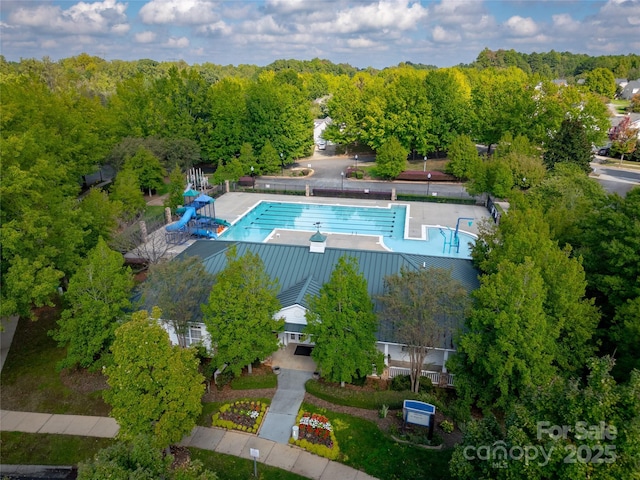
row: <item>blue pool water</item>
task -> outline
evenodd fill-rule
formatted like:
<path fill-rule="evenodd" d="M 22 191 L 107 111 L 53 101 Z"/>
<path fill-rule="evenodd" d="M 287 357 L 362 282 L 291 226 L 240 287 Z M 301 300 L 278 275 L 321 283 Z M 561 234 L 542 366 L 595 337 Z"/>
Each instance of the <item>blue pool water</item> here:
<path fill-rule="evenodd" d="M 462 258 L 470 258 L 469 242 L 476 243 L 473 236 L 463 232 L 458 232 L 459 246 L 459 253 L 453 229 L 446 227 L 425 227 L 425 239 L 414 239 L 406 237 L 407 205 L 392 205 L 388 207 L 371 207 L 275 202 L 260 202 L 219 237 L 223 240 L 262 242 L 276 229 L 316 232 L 315 224 L 319 221 L 321 233 L 364 235 L 380 237 L 382 245 L 395 252 Z"/>

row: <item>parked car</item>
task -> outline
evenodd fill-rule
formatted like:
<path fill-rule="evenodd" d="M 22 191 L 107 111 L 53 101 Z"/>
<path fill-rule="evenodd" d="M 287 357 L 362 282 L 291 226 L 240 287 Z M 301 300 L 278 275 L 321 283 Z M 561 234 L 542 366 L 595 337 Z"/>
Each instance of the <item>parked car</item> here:
<path fill-rule="evenodd" d="M 610 154 L 610 147 L 602 147 L 598 150 L 597 154 L 600 156 L 607 156 L 607 158 Z"/>

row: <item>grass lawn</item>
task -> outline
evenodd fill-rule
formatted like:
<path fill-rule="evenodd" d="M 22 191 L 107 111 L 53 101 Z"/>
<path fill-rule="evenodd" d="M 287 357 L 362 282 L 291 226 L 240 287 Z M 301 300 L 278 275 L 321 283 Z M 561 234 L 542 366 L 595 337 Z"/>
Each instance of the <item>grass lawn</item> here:
<path fill-rule="evenodd" d="M 616 100 L 612 100 L 611 103 L 615 108 L 618 114 L 623 114 L 627 113 L 626 110 L 629 106 L 631 101 L 618 99 Z"/>
<path fill-rule="evenodd" d="M 230 383 L 231 388 L 235 390 L 249 390 L 254 389 L 277 388 L 277 377 L 271 370 L 261 370 L 255 369 L 252 375 L 243 375 L 232 379 Z"/>
<path fill-rule="evenodd" d="M 84 437 L 80 436 L 48 434 L 37 434 L 17 432 L 9 432 L 1 431 L 0 436 L 2 447 L 2 463 L 14 465 L 47 465 L 68 466 L 75 465 L 79 462 L 92 458 L 98 451 L 111 445 L 116 441 L 112 439 Z"/>
<path fill-rule="evenodd" d="M 370 421 L 320 408 L 303 402 L 301 409 L 313 413 L 319 413 L 328 417 L 334 429 L 342 457 L 341 462 L 354 468 L 362 470 L 376 478 L 388 480 L 450 479 L 448 463 L 452 455 L 452 450 L 429 450 L 395 442 Z"/>
<path fill-rule="evenodd" d="M 306 391 L 319 398 L 338 405 L 348 406 L 374 410 L 380 409 L 382 405 L 386 405 L 392 409 L 398 409 L 402 408 L 403 401 L 408 398 L 417 398 L 417 395 L 405 391 L 403 392 L 388 390 L 375 391 L 365 390 L 354 390 L 347 388 L 343 388 L 332 384 L 311 379 L 306 382 L 305 387 Z"/>
<path fill-rule="evenodd" d="M 57 362 L 64 358 L 65 353 L 47 333 L 58 326 L 56 322 L 61 311 L 57 308 L 42 308 L 37 311 L 37 320 L 20 319 L 13 340 L 12 345 L 1 374 L 0 405 L 6 410 L 30 411 L 63 414 L 94 415 L 107 416 L 110 408 L 102 399 L 101 391 L 94 391 L 93 385 L 105 383 L 101 374 L 85 374 L 79 375 L 72 372 L 57 372 L 56 367 Z"/>
<path fill-rule="evenodd" d="M 111 445 L 116 441 L 112 439 L 101 439 L 67 435 L 35 434 L 16 432 L 0 432 L 0 439 L 2 446 L 2 463 L 13 465 L 52 465 L 63 466 L 76 465 L 93 457 L 98 451 Z M 190 448 L 192 459 L 199 459 L 207 469 L 216 472 L 219 480 L 243 480 L 253 477 L 253 461 L 196 448 Z M 262 480 L 299 480 L 306 478 L 289 472 L 259 464 L 257 470 Z"/>
<path fill-rule="evenodd" d="M 254 465 L 253 460 L 246 459 L 195 448 L 190 448 L 192 459 L 201 461 L 205 468 L 216 473 L 219 480 L 244 480 L 253 478 Z M 262 480 L 302 480 L 307 478 L 290 472 L 273 467 L 267 466 L 258 462 L 257 468 L 258 474 L 258 478 Z"/>

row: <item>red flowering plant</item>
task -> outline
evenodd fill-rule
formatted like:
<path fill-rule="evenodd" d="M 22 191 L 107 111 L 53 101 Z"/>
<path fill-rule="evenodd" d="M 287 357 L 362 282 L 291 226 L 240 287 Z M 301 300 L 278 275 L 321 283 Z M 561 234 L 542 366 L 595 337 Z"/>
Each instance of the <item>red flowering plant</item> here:
<path fill-rule="evenodd" d="M 304 412 L 299 415 L 297 424 L 299 428 L 298 436 L 297 440 L 292 439 L 291 442 L 313 453 L 332 459 L 337 459 L 339 452 L 337 442 L 333 431 L 333 427 L 328 418 L 322 415 L 308 412 Z"/>

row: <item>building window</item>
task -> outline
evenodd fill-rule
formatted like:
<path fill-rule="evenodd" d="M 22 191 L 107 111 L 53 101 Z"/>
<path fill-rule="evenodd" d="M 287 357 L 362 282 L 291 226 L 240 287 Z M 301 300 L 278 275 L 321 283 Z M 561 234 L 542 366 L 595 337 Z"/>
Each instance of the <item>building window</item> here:
<path fill-rule="evenodd" d="M 191 345 L 200 343 L 202 339 L 202 332 L 200 327 L 190 327 L 188 330 L 186 341 L 187 346 L 191 346 Z"/>

